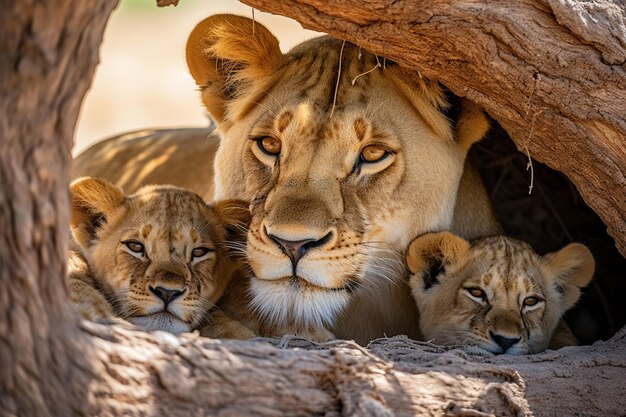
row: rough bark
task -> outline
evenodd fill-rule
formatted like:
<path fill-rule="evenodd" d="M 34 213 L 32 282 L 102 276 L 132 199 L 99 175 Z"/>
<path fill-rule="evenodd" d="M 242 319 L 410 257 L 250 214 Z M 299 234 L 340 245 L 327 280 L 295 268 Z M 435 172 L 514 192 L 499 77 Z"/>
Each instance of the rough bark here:
<path fill-rule="evenodd" d="M 67 380 L 83 356 L 70 341 L 77 331 L 75 318 L 66 309 L 67 291 L 63 283 L 67 245 L 69 218 L 68 180 L 73 134 L 80 105 L 91 81 L 105 24 L 117 0 L 86 2 L 81 0 L 49 1 L 21 0 L 0 2 L 0 50 L 2 54 L 0 61 L 0 414 L 21 416 L 70 415 L 86 400 L 79 397 L 86 388 Z"/>
<path fill-rule="evenodd" d="M 304 27 L 328 33 L 420 71 L 425 76 L 439 80 L 457 95 L 465 96 L 482 105 L 508 132 L 520 150 L 562 172 L 572 180 L 589 206 L 601 216 L 622 255 L 626 256 L 626 78 L 626 3 L 622 0 L 600 0 L 592 2 L 569 0 L 444 1 L 376 0 L 365 2 L 354 0 L 241 0 L 247 4 L 264 11 L 288 16 L 300 22 Z"/>
<path fill-rule="evenodd" d="M 618 415 L 626 408 L 626 329 L 609 341 L 532 356 L 475 356 L 459 350 L 451 351 L 398 337 L 374 342 L 367 351 L 347 341 L 321 345 L 290 339 L 251 342 L 215 341 L 192 335 L 179 338 L 163 333 L 148 334 L 125 327 L 80 322 L 69 312 L 64 278 L 68 223 L 68 169 L 73 132 L 81 100 L 91 80 L 104 25 L 116 1 L 85 2 L 80 0 L 48 2 L 26 0 L 2 3 L 0 22 L 0 137 L 0 410 L 1 416 L 142 415 L 304 416 L 309 415 L 412 415 L 417 414 L 477 416 L 496 415 Z M 616 114 L 614 108 L 592 115 L 596 128 L 608 130 Z M 606 49 L 605 61 L 619 55 L 620 49 Z M 600 96 L 615 99 L 621 92 L 604 91 Z M 602 44 L 602 39 L 589 34 L 589 44 Z M 517 107 L 505 107 L 501 114 L 514 114 Z M 616 66 L 615 72 L 619 78 L 622 66 Z M 530 149 L 539 153 L 536 143 Z M 498 98 L 507 102 L 508 94 Z"/>
<path fill-rule="evenodd" d="M 89 368 L 81 373 L 81 382 L 89 386 L 87 415 L 168 416 L 207 415 L 234 416 L 404 416 L 423 415 L 490 416 L 619 415 L 626 408 L 626 332 L 622 331 L 608 342 L 581 348 L 572 348 L 531 356 L 478 356 L 459 350 L 449 350 L 399 337 L 374 341 L 367 351 L 353 343 L 341 341 L 318 345 L 303 340 L 287 338 L 249 342 L 211 340 L 192 335 L 177 338 L 165 333 L 148 334 L 119 326 L 115 327 L 83 322 L 81 329 L 90 337 L 83 348 L 87 351 L 96 349 Z"/>
<path fill-rule="evenodd" d="M 179 2 L 179 0 L 157 0 L 157 6 L 160 7 L 166 7 L 171 5 L 172 6 L 177 6 Z"/>

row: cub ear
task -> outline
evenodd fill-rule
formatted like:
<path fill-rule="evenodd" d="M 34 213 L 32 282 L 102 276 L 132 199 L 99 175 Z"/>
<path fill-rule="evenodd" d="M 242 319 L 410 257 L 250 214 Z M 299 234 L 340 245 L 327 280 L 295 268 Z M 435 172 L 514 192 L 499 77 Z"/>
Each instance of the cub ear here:
<path fill-rule="evenodd" d="M 216 122 L 220 123 L 237 116 L 228 114 L 228 101 L 241 96 L 250 94 L 253 88 L 264 88 L 283 59 L 277 39 L 262 25 L 244 17 L 234 15 L 222 14 L 211 16 L 203 20 L 194 28 L 189 36 L 186 47 L 186 57 L 188 68 L 196 83 L 201 88 L 203 103 Z"/>
<path fill-rule="evenodd" d="M 595 269 L 595 261 L 590 251 L 586 246 L 577 243 L 573 243 L 556 252 L 545 255 L 544 259 L 553 279 L 558 292 L 562 294 L 563 300 L 564 311 L 572 307 L 578 300 L 580 296 L 580 289 L 586 287 L 592 280 Z"/>
<path fill-rule="evenodd" d="M 407 265 L 413 277 L 411 279 L 411 286 L 415 290 L 417 289 L 426 290 L 437 283 L 437 276 L 441 274 L 445 269 L 445 267 L 457 261 L 469 250 L 470 246 L 469 242 L 460 237 L 448 232 L 440 232 L 436 233 L 429 233 L 418 237 L 412 241 L 407 250 L 406 259 Z"/>
<path fill-rule="evenodd" d="M 121 189 L 110 183 L 104 180 L 88 177 L 76 179 L 70 186 L 72 197 L 72 208 L 70 224 L 74 238 L 79 245 L 84 248 L 89 247 L 97 232 L 101 225 L 107 221 L 107 217 L 109 216 L 124 204 L 125 196 Z"/>
<path fill-rule="evenodd" d="M 251 215 L 249 209 L 249 203 L 242 200 L 223 200 L 215 203 L 214 208 L 223 222 L 226 230 L 226 240 L 232 242 L 245 242 L 247 239 L 247 233 L 251 220 Z"/>

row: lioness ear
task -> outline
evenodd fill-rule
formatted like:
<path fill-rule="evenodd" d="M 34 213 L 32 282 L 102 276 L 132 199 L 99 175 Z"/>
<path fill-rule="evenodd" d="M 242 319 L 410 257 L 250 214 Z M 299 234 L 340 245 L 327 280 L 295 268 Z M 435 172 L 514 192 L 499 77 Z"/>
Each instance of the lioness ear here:
<path fill-rule="evenodd" d="M 578 300 L 580 296 L 580 289 L 586 287 L 590 282 L 593 277 L 595 269 L 595 262 L 593 256 L 587 247 L 581 244 L 575 243 L 568 245 L 559 251 L 545 255 L 543 259 L 554 280 L 554 284 L 558 292 L 562 294 L 563 300 L 564 311 L 572 307 Z"/>
<path fill-rule="evenodd" d="M 245 242 L 247 238 L 247 230 L 251 221 L 251 217 L 249 209 L 249 203 L 241 200 L 223 200 L 215 203 L 214 208 L 225 225 L 226 233 L 226 240 L 233 242 Z"/>
<path fill-rule="evenodd" d="M 455 137 L 459 145 L 463 150 L 468 151 L 471 146 L 476 142 L 482 139 L 488 131 L 490 126 L 486 115 L 480 106 L 465 98 L 460 98 L 459 103 L 458 115 L 455 126 Z"/>
<path fill-rule="evenodd" d="M 72 232 L 76 241 L 81 247 L 85 248 L 89 247 L 91 242 L 95 237 L 97 231 L 103 223 L 107 222 L 107 217 L 124 204 L 125 196 L 121 189 L 106 181 L 100 179 L 88 177 L 84 177 L 74 181 L 71 185 L 72 201 L 71 226 Z"/>
<path fill-rule="evenodd" d="M 448 232 L 440 232 L 436 233 L 429 233 L 418 237 L 412 241 L 407 250 L 406 259 L 407 265 L 413 276 L 411 279 L 411 286 L 418 285 L 424 289 L 427 289 L 437 282 L 437 277 L 444 270 L 446 266 L 457 261 L 469 250 L 470 246 L 469 242 L 460 237 Z M 418 277 L 417 282 L 413 281 L 415 277 Z M 419 277 L 423 279 L 419 283 Z"/>
<path fill-rule="evenodd" d="M 468 151 L 473 144 L 483 138 L 489 129 L 488 119 L 481 107 L 469 100 L 450 93 L 437 82 L 423 77 L 419 73 L 394 65 L 388 67 L 387 74 L 399 90 L 421 115 L 426 122 L 437 135 L 450 140 L 454 139 L 463 151 Z"/>
<path fill-rule="evenodd" d="M 203 104 L 218 124 L 232 116 L 228 114 L 228 102 L 234 98 L 249 94 L 254 87 L 261 88 L 267 83 L 283 58 L 277 39 L 262 25 L 244 17 L 226 14 L 210 16 L 202 21 L 194 28 L 189 36 L 186 47 L 186 57 L 189 70 L 196 83 L 201 88 Z"/>

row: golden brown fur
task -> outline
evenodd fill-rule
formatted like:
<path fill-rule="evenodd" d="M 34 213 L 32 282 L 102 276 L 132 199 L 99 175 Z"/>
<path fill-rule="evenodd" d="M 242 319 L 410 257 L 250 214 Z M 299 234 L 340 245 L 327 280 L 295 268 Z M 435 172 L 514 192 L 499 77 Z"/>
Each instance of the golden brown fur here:
<path fill-rule="evenodd" d="M 376 337 L 403 333 L 417 338 L 420 329 L 408 318 L 416 314 L 414 303 L 405 284 L 402 254 L 412 237 L 426 231 L 453 227 L 468 238 L 499 232 L 479 177 L 468 167 L 457 198 L 468 148 L 489 129 L 484 114 L 469 101 L 461 100 L 460 118 L 451 122 L 443 113 L 447 105 L 441 86 L 391 62 L 361 77 L 378 63 L 374 55 L 349 44 L 325 36 L 304 43 L 283 55 L 274 36 L 265 28 L 244 17 L 217 15 L 204 20 L 191 33 L 187 46 L 188 66 L 200 89 L 202 101 L 217 124 L 222 141 L 215 157 L 215 199 L 236 198 L 252 201 L 252 221 L 248 239 L 247 258 L 255 274 L 251 283 L 253 305 L 277 333 L 289 328 L 304 336 L 335 335 L 364 343 Z M 364 162 L 359 155 L 370 145 L 384 149 L 386 156 L 376 163 Z M 293 263 L 281 242 L 307 242 L 298 247 L 306 252 Z M 269 155 L 258 146 L 264 138 L 281 143 L 280 156 Z M 174 138 L 159 145 L 160 149 L 177 144 Z M 177 185 L 181 178 L 172 174 L 166 181 Z M 80 156 L 85 167 L 94 156 Z M 159 169 L 166 173 L 170 166 L 165 160 Z M 181 163 L 191 170 L 209 168 Z M 136 167 L 125 174 L 130 176 L 141 167 Z M 336 81 L 340 64 L 342 77 Z M 190 145 L 188 155 L 197 151 Z"/>
<path fill-rule="evenodd" d="M 420 312 L 419 321 L 423 337 L 438 344 L 475 346 L 495 353 L 524 354 L 541 352 L 548 347 L 563 314 L 575 304 L 580 295 L 580 288 L 586 287 L 592 279 L 595 263 L 590 251 L 583 245 L 571 244 L 559 251 L 542 257 L 536 254 L 529 245 L 511 238 L 501 237 L 484 238 L 471 243 L 448 232 L 425 234 L 413 240 L 407 252 L 407 264 L 411 272 L 410 286 Z M 552 340 L 550 347 L 556 348 L 568 343 L 575 343 L 565 325 L 561 324 L 558 332 L 562 340 Z M 562 339 L 569 333 L 570 340 Z"/>
<path fill-rule="evenodd" d="M 232 253 L 233 240 L 241 240 L 249 218 L 246 202 L 224 201 L 209 207 L 197 194 L 178 188 L 165 186 L 141 188 L 137 193 L 127 196 L 118 188 L 105 181 L 92 178 L 82 178 L 72 183 L 72 234 L 81 251 L 71 251 L 68 276 L 72 302 L 83 317 L 93 320 L 120 317 L 147 330 L 162 330 L 177 333 L 198 329 L 205 324 L 209 313 L 224 292 L 233 275 L 241 266 Z M 222 326 L 223 318 L 215 326 Z"/>
<path fill-rule="evenodd" d="M 75 309 L 84 319 L 91 320 L 106 320 L 115 318 L 116 316 L 111 305 L 108 301 L 105 296 L 98 288 L 98 284 L 93 275 L 85 258 L 79 251 L 70 248 L 68 259 L 68 285 L 70 293 L 70 299 Z"/>
<path fill-rule="evenodd" d="M 257 23 L 254 35 L 250 19 L 220 14 L 206 19 L 192 31 L 186 48 L 190 71 L 201 89 L 203 102 L 216 121 L 222 140 L 215 159 L 215 198 L 245 198 L 251 200 L 252 221 L 248 238 L 247 258 L 255 274 L 251 282 L 253 304 L 263 318 L 278 327 L 297 328 L 306 336 L 312 329 L 329 329 L 337 336 L 364 342 L 380 335 L 402 333 L 417 336 L 419 331 L 406 321 L 406 312 L 413 309 L 408 290 L 402 287 L 402 262 L 397 258 L 412 236 L 426 230 L 451 226 L 457 191 L 468 147 L 483 136 L 488 127 L 484 114 L 464 100 L 460 118 L 453 126 L 442 112 L 448 105 L 438 84 L 393 64 L 354 79 L 377 65 L 375 56 L 352 45 L 327 37 L 313 39 L 282 55 L 272 34 Z M 365 147 L 373 145 L 383 147 L 387 155 L 377 163 L 363 163 L 358 157 Z M 264 137 L 280 143 L 280 156 L 269 155 L 258 145 Z M 286 247 L 299 240 L 306 253 L 295 258 Z M 495 223 L 477 224 L 475 230 L 491 228 Z M 341 77 L 337 83 L 338 68 L 341 63 Z"/>

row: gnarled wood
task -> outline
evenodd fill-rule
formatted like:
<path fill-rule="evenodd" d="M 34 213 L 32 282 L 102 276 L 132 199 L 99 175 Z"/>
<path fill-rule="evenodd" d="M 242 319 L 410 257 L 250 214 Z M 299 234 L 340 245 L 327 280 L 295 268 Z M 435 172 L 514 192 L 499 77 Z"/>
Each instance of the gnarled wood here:
<path fill-rule="evenodd" d="M 483 106 L 507 131 L 520 149 L 568 176 L 574 183 L 589 206 L 601 216 L 622 255 L 626 255 L 626 63 L 626 3 L 622 0 L 601 0 L 590 2 L 571 0 L 442 1 L 376 0 L 365 2 L 354 0 L 241 0 L 257 9 L 291 17 L 307 28 L 329 33 L 420 71 L 423 75 L 439 80 L 456 94 L 467 97 Z"/>
<path fill-rule="evenodd" d="M 114 327 L 82 322 L 84 350 L 92 353 L 90 372 L 82 370 L 80 382 L 88 384 L 88 414 L 176 416 L 201 415 L 240 416 L 412 416 L 416 415 L 449 416 L 484 416 L 619 415 L 626 408 L 626 399 L 622 395 L 626 387 L 626 332 L 622 331 L 608 342 L 581 348 L 569 348 L 532 356 L 477 356 L 458 350 L 449 350 L 399 337 L 372 342 L 367 351 L 353 343 L 341 341 L 318 345 L 303 340 L 286 338 L 255 342 L 217 341 L 190 335 L 179 338 L 160 332 L 151 335 L 121 327 Z M 612 381 L 595 386 L 593 381 Z"/>
<path fill-rule="evenodd" d="M 262 416 L 417 415 L 618 415 L 626 408 L 626 329 L 607 342 L 532 356 L 474 356 L 396 337 L 375 342 L 366 350 L 345 341 L 320 346 L 290 339 L 253 342 L 214 341 L 191 335 L 179 338 L 163 333 L 149 334 L 123 327 L 80 322 L 69 311 L 63 277 L 67 245 L 68 215 L 68 170 L 72 134 L 81 100 L 91 80 L 106 19 L 116 2 L 67 0 L 48 2 L 24 0 L 4 5 L 0 20 L 0 141 L 0 414 L 10 416 L 133 415 L 257 415 Z M 623 133 L 623 113 L 618 112 L 623 91 L 613 88 L 623 77 L 623 63 L 619 65 L 622 43 L 604 44 L 605 33 L 619 33 L 619 25 L 597 35 L 571 26 L 590 46 L 580 46 L 581 51 L 603 56 L 585 63 L 589 75 L 571 83 L 585 87 L 569 108 L 563 98 L 550 96 L 561 91 L 541 62 L 556 59 L 572 60 L 572 55 L 527 57 L 543 69 L 527 100 L 536 124 L 537 140 L 530 141 L 529 148 L 536 155 L 555 146 L 550 160 L 567 168 L 582 188 L 603 179 L 605 190 L 619 191 L 594 202 L 623 247 L 623 227 L 612 216 L 623 216 L 622 171 L 609 172 L 611 166 L 598 166 L 584 180 L 580 168 L 566 165 L 592 147 L 592 157 L 578 162 L 588 167 L 604 152 L 604 161 L 623 167 L 623 144 L 614 141 L 618 126 Z M 491 77 L 481 80 L 492 89 L 478 89 L 469 64 L 449 59 L 463 58 L 470 47 L 458 47 L 442 34 L 439 38 L 443 52 L 431 53 L 433 67 L 417 65 L 432 77 L 454 62 L 469 72 L 454 79 L 440 78 L 456 92 L 463 92 L 485 105 L 523 140 L 523 129 L 531 126 L 524 106 L 511 99 L 528 77 L 496 89 Z M 428 6 L 416 11 L 409 2 L 398 1 L 388 10 L 362 12 L 366 6 L 342 9 L 351 2 L 334 2 L 320 8 L 359 20 L 344 36 L 354 40 L 373 18 L 385 17 L 385 28 L 393 27 L 388 13 L 414 13 L 415 30 L 439 22 L 452 33 L 463 23 L 440 14 L 428 18 Z M 582 148 L 559 155 L 559 143 L 546 128 L 546 121 L 532 113 L 555 101 L 543 114 Z M 492 45 L 500 72 L 523 52 Z M 515 30 L 496 24 L 488 38 L 508 39 L 516 49 Z M 575 42 L 575 35 L 562 35 L 563 27 L 539 19 L 537 26 Z M 576 133 L 604 134 L 605 141 L 583 140 Z M 458 3 L 465 7 L 466 21 L 483 6 Z M 588 101 L 599 105 L 586 113 L 576 110 Z M 300 16 L 313 22 L 326 16 L 317 12 Z M 480 46 L 484 35 L 466 25 L 464 30 L 475 35 Z M 604 87 L 590 95 L 589 84 L 601 81 Z M 606 76 L 597 60 L 606 68 L 612 65 L 614 78 Z M 576 21 L 576 16 L 563 12 L 561 22 Z M 599 197 L 591 190 L 585 189 L 590 202 Z M 500 107 L 486 93 L 496 91 Z M 294 14 L 303 3 L 290 3 Z M 409 64 L 420 52 L 401 61 Z M 393 57 L 403 50 L 399 49 L 386 54 Z M 605 109 L 599 103 L 617 104 Z M 439 1 L 430 7 L 445 7 Z"/>
<path fill-rule="evenodd" d="M 91 81 L 106 20 L 117 2 L 113 0 L 90 2 L 71 0 L 48 2 L 21 0 L 2 3 L 0 18 L 0 155 L 0 411 L 4 415 L 37 416 L 53 415 L 66 416 L 78 413 L 86 402 L 84 381 L 74 381 L 68 377 L 87 364 L 80 348 L 71 342 L 77 332 L 75 316 L 67 309 L 67 291 L 63 279 L 67 253 L 69 214 L 68 186 L 72 139 L 80 105 Z"/>

